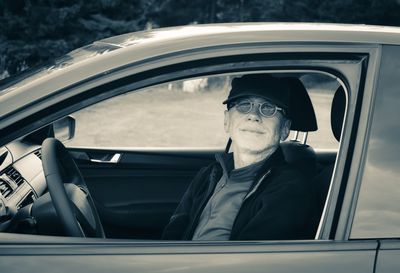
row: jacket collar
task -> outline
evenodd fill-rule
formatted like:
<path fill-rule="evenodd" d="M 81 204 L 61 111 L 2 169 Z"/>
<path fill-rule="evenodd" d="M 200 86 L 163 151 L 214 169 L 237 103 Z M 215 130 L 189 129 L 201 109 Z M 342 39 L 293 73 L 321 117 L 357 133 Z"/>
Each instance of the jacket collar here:
<path fill-rule="evenodd" d="M 273 172 L 274 169 L 279 166 L 285 163 L 284 155 L 280 146 L 278 146 L 278 147 L 274 153 L 267 159 L 265 160 L 263 164 L 258 171 L 256 176 L 256 180 L 260 179 L 266 172 L 271 171 Z"/>
<path fill-rule="evenodd" d="M 255 177 L 254 182 L 250 190 L 259 182 L 261 182 L 265 178 L 273 173 L 274 169 L 281 165 L 285 163 L 284 156 L 280 145 L 276 150 L 269 158 L 265 159 L 261 166 L 257 171 Z M 213 177 L 212 181 L 216 181 L 215 177 L 216 178 L 221 176 L 223 171 L 229 172 L 233 167 L 233 153 L 220 153 L 216 154 L 217 166 L 219 166 L 218 168 L 214 168 L 212 175 Z"/>

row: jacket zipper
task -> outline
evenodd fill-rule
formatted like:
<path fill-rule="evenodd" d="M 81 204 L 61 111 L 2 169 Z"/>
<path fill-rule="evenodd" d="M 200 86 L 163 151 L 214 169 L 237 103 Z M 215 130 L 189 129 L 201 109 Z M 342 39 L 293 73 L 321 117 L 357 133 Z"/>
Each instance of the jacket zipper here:
<path fill-rule="evenodd" d="M 271 173 L 271 170 L 268 170 L 257 182 L 257 183 L 250 192 L 247 193 L 243 200 L 243 202 L 247 199 L 253 194 L 254 194 L 260 185 L 263 180 Z"/>
<path fill-rule="evenodd" d="M 239 215 L 244 203 L 250 196 L 254 194 L 259 187 L 262 181 L 271 173 L 271 169 L 269 169 L 257 182 L 257 183 L 250 192 L 247 193 L 243 200 L 241 207 L 238 212 L 233 223 L 230 236 L 229 239 L 232 239 L 232 234 L 233 226 L 234 228 L 237 221 L 238 215 Z"/>

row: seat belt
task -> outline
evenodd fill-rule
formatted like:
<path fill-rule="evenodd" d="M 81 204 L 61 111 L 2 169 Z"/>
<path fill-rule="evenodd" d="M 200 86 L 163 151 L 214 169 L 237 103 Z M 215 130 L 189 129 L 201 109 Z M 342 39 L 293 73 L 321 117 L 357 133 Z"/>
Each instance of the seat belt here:
<path fill-rule="evenodd" d="M 231 138 L 229 138 L 225 148 L 225 153 L 229 153 L 230 147 L 232 142 Z"/>

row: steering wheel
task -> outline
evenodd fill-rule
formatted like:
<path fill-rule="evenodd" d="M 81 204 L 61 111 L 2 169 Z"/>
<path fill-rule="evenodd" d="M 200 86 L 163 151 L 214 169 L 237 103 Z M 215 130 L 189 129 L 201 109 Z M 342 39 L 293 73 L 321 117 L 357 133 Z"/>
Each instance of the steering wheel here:
<path fill-rule="evenodd" d="M 47 138 L 42 145 L 42 163 L 47 186 L 56 212 L 64 228 L 66 235 L 74 237 L 96 237 L 105 238 L 105 234 L 92 198 L 85 182 L 78 168 L 73 159 L 63 144 L 58 140 L 54 138 Z"/>

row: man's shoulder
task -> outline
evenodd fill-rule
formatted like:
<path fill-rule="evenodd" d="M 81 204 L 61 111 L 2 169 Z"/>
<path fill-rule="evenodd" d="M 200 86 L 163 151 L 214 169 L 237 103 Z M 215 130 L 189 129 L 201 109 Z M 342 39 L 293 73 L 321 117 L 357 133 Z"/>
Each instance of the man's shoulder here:
<path fill-rule="evenodd" d="M 288 187 L 300 189 L 310 188 L 311 178 L 306 175 L 298 166 L 285 162 L 284 163 L 276 167 L 271 170 L 271 184 L 280 187 Z"/>
<path fill-rule="evenodd" d="M 204 176 L 217 175 L 222 173 L 222 169 L 220 165 L 217 161 L 213 161 L 208 165 L 200 169 L 198 173 L 199 175 Z"/>
<path fill-rule="evenodd" d="M 285 161 L 284 163 L 278 166 L 277 165 L 276 172 L 283 175 L 289 175 L 295 177 L 303 178 L 306 179 L 307 177 L 307 176 L 300 166 L 295 165 L 297 164 L 289 163 Z"/>
<path fill-rule="evenodd" d="M 305 203 L 315 203 L 315 191 L 310 179 L 308 179 L 297 167 L 290 164 L 286 164 L 279 167 L 272 171 L 270 177 L 265 180 L 259 198 L 265 202 L 271 202 L 271 200 L 285 200 L 281 202 L 295 204 L 298 202 Z"/>
<path fill-rule="evenodd" d="M 203 187 L 211 182 L 216 181 L 221 176 L 222 172 L 221 167 L 218 163 L 218 162 L 215 161 L 200 169 L 194 178 L 193 177 L 192 183 L 194 188 L 198 189 Z"/>

